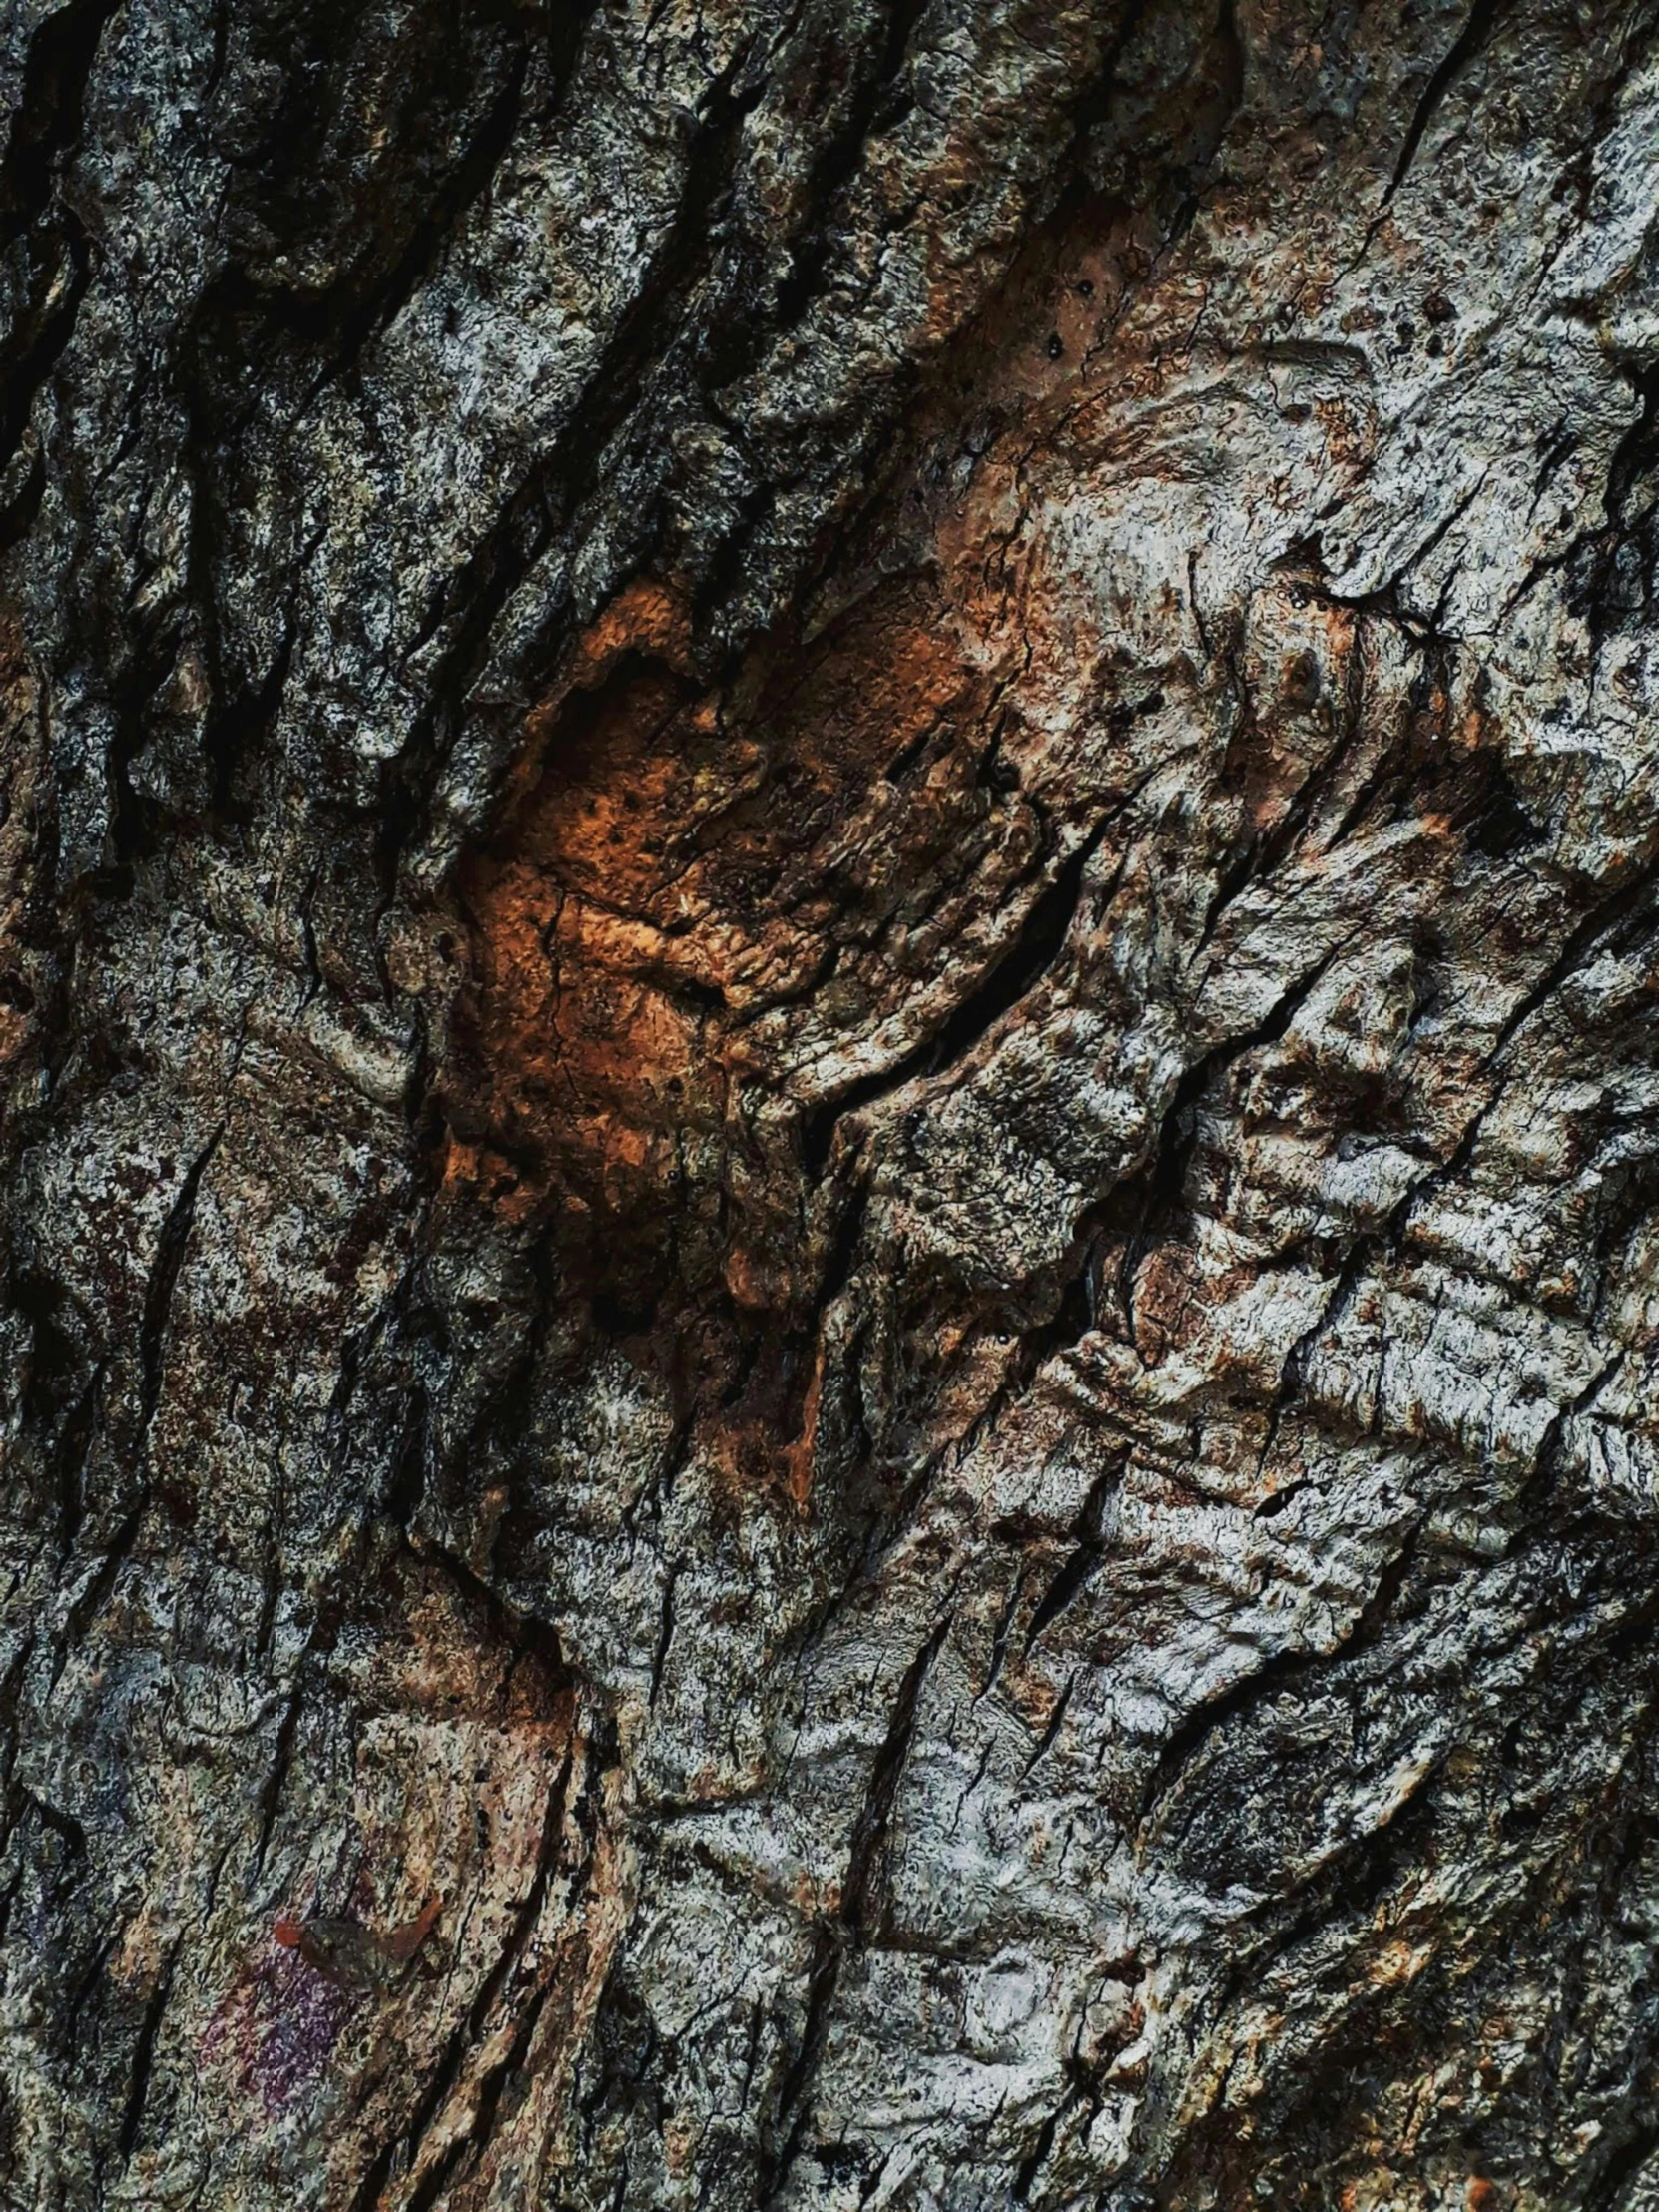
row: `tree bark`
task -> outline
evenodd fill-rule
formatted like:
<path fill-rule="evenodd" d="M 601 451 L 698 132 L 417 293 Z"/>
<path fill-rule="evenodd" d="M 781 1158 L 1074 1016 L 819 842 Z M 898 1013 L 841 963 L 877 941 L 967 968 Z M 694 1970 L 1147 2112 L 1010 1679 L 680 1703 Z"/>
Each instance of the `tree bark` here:
<path fill-rule="evenodd" d="M 5 1482 L 0 1512 L 0 2197 L 8 2206 L 451 2212 L 1055 2207 L 1638 2212 L 1659 2203 L 1659 7 L 1643 0 L 11 0 L 0 17 L 0 831 Z"/>

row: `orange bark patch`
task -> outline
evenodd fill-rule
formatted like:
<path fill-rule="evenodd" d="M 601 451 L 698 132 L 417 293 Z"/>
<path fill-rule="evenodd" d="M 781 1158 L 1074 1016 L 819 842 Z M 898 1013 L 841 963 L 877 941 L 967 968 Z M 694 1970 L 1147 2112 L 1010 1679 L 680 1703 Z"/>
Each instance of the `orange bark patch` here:
<path fill-rule="evenodd" d="M 763 1311 L 792 1296 L 803 1203 L 790 1113 L 771 1110 L 789 1074 L 790 1022 L 868 1023 L 874 991 L 834 969 L 838 929 L 862 952 L 897 898 L 954 855 L 950 809 L 975 790 L 973 732 L 988 698 L 933 590 L 905 580 L 868 595 L 805 652 L 776 652 L 726 692 L 699 691 L 683 671 L 679 612 L 654 586 L 623 596 L 586 640 L 575 665 L 586 682 L 531 722 L 535 765 L 493 847 L 473 860 L 458 887 L 472 926 L 469 981 L 456 1006 L 448 1094 L 452 1136 L 445 1181 L 519 1217 L 547 1208 L 565 1254 L 594 1280 L 622 1285 L 625 1305 L 649 1307 L 671 1277 Z M 754 1018 L 774 1004 L 803 1010 L 759 1030 Z"/>

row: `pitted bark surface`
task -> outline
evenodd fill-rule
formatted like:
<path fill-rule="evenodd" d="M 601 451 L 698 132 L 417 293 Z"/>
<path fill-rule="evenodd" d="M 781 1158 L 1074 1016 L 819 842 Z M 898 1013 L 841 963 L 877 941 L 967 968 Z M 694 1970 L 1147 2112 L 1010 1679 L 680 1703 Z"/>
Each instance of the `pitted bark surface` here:
<path fill-rule="evenodd" d="M 0 1619 L 0 2198 L 42 2212 L 106 2205 L 445 2212 L 1050 2207 L 1637 2212 L 1659 2200 L 1659 1832 L 1652 1723 L 1659 1684 L 1659 11 L 1646 1 L 610 0 L 568 7 L 17 0 L 0 23 L 0 1140 L 6 1168 Z"/>

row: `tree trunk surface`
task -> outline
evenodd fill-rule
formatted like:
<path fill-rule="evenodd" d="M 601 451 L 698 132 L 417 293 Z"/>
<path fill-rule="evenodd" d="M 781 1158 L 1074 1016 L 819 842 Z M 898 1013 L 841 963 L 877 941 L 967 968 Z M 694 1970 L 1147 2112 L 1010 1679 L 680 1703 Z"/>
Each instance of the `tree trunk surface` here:
<path fill-rule="evenodd" d="M 0 1616 L 0 2202 L 24 2212 L 976 2212 L 980 2211 L 1638 2212 L 1659 2198 L 1659 6 L 1615 0 L 6 0 L 0 15 L 0 1055 L 5 1199 Z"/>

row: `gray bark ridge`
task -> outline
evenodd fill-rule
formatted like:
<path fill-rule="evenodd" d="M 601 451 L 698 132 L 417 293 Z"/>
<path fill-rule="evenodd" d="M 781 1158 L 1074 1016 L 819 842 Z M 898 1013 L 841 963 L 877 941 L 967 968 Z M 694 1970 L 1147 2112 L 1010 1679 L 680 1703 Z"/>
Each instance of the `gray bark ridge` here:
<path fill-rule="evenodd" d="M 1640 2212 L 1659 2201 L 1659 1846 L 1654 1769 L 1659 1489 L 1659 10 L 1647 0 L 579 0 L 14 1 L 0 19 L 0 2201 L 21 2207 L 375 2212 Z"/>

